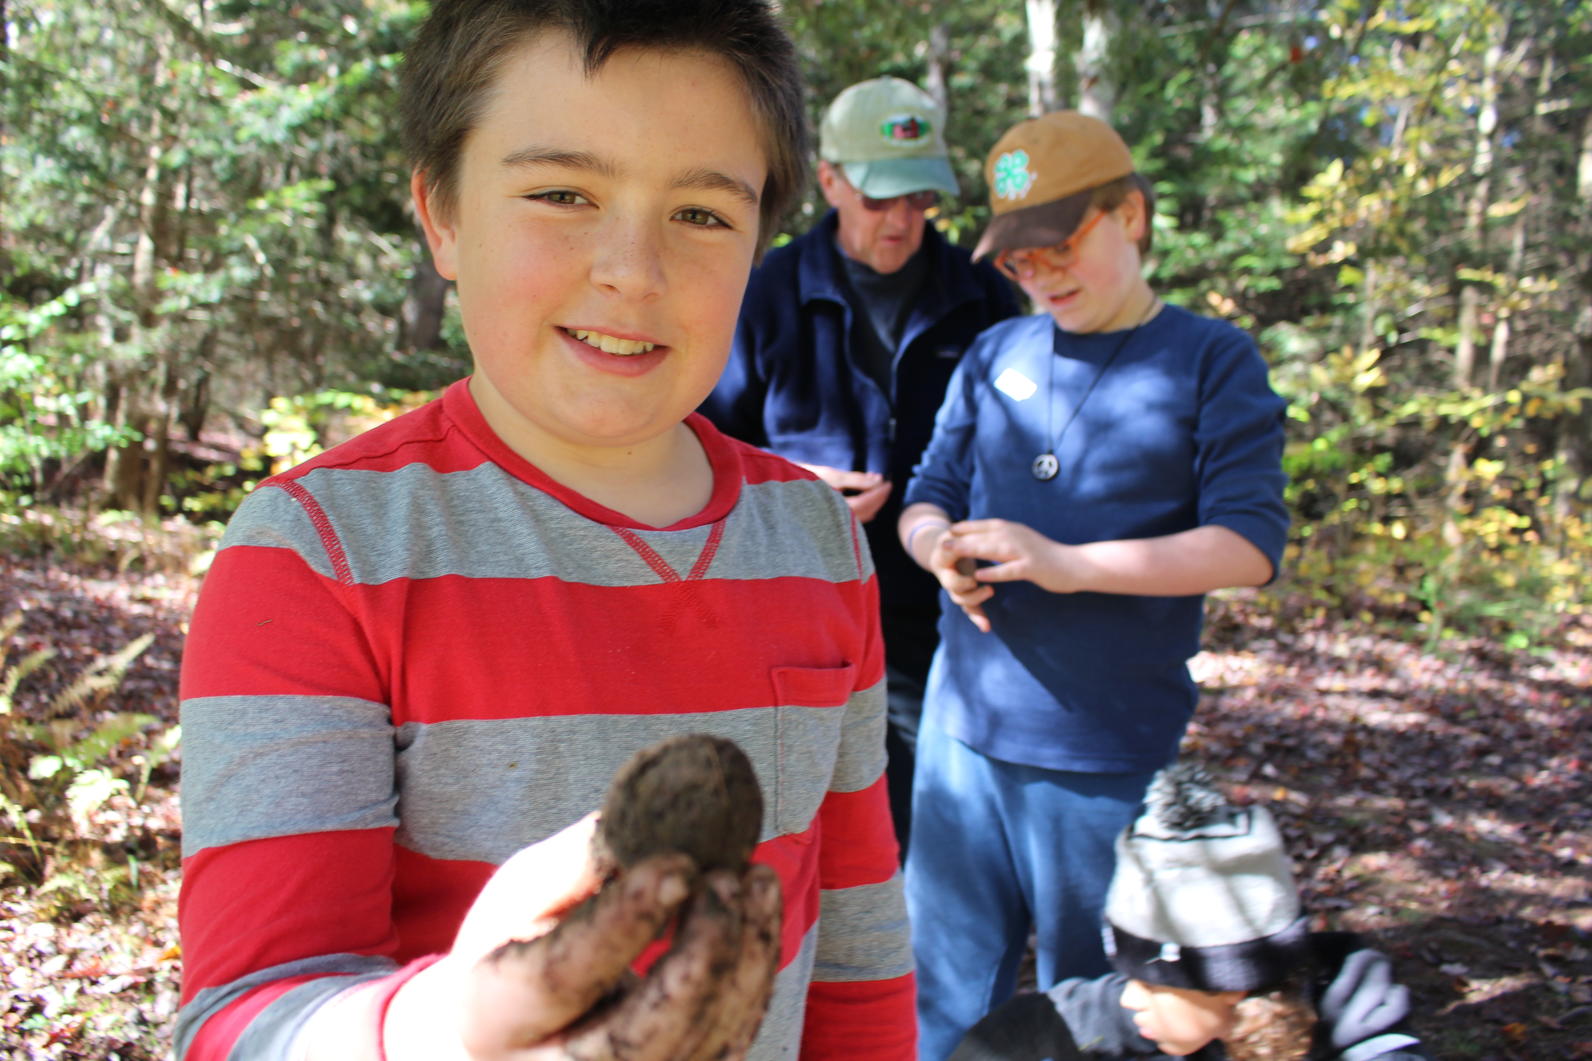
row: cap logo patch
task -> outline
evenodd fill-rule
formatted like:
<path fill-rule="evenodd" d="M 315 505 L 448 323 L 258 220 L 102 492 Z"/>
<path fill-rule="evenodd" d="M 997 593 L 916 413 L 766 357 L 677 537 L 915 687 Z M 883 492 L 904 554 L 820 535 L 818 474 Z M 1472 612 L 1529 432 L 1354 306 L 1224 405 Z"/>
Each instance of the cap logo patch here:
<path fill-rule="evenodd" d="M 887 142 L 904 145 L 909 145 L 930 135 L 931 127 L 928 121 L 916 115 L 905 114 L 888 117 L 880 124 L 880 133 Z"/>
<path fill-rule="evenodd" d="M 993 169 L 996 197 L 1004 199 L 1020 199 L 1026 197 L 1034 184 L 1036 176 L 1029 168 L 1029 157 L 1024 150 L 1019 149 L 1003 154 L 996 159 Z"/>

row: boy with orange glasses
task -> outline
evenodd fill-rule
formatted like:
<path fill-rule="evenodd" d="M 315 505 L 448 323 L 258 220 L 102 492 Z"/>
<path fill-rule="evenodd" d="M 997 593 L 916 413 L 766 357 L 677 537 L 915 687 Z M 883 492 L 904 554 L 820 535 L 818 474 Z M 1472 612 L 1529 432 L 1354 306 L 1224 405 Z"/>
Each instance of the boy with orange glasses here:
<path fill-rule="evenodd" d="M 905 550 L 945 588 L 939 647 L 927 686 L 913 799 L 915 841 L 907 856 L 907 893 L 919 979 L 920 1058 L 942 1061 L 972 1024 L 1011 994 L 1032 928 L 1041 984 L 1107 971 L 1098 929 L 1117 834 L 1132 821 L 1152 775 L 1173 758 L 1199 696 L 1185 663 L 1199 648 L 1203 593 L 1220 587 L 1261 585 L 1276 575 L 1288 528 L 1281 467 L 1284 403 L 1272 390 L 1253 339 L 1232 325 L 1162 304 L 1141 272 L 1153 217 L 1151 192 L 1121 138 L 1105 123 L 1075 111 L 1020 122 L 995 145 L 985 165 L 994 217 L 974 254 L 992 255 L 1042 312 L 994 325 L 968 350 L 949 386 L 931 440 L 908 488 L 898 528 Z"/>

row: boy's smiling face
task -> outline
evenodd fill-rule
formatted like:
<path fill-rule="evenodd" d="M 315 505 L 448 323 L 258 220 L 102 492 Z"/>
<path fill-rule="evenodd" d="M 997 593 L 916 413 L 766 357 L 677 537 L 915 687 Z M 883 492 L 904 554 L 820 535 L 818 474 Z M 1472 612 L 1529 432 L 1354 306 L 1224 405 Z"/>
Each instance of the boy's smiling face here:
<path fill-rule="evenodd" d="M 419 174 L 411 184 L 439 273 L 457 282 L 461 313 L 476 369 L 470 388 L 488 422 L 511 447 L 533 461 L 546 454 L 596 462 L 665 441 L 714 386 L 724 366 L 757 243 L 759 198 L 767 172 L 762 132 L 739 76 L 723 60 L 688 51 L 619 51 L 588 77 L 567 34 L 548 31 L 508 51 L 462 151 L 452 209 L 431 199 Z"/>

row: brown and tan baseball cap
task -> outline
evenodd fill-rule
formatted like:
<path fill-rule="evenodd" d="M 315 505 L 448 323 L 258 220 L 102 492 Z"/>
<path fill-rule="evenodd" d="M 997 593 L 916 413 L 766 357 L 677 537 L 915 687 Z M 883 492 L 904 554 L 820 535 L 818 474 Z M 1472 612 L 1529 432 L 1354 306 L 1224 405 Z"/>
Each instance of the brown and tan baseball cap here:
<path fill-rule="evenodd" d="M 909 81 L 893 77 L 881 77 L 854 84 L 838 94 L 825 113 L 820 128 L 820 158 L 841 167 L 847 180 L 865 196 L 887 198 L 932 189 L 954 197 L 960 191 L 949 162 L 944 133 L 945 112 L 928 93 Z"/>
<path fill-rule="evenodd" d="M 1063 243 L 1077 228 L 1089 208 L 1093 189 L 1125 176 L 1136 176 L 1148 203 L 1152 194 L 1148 182 L 1136 173 L 1133 159 L 1124 141 L 1107 123 L 1077 111 L 1063 110 L 1018 122 L 999 139 L 986 158 L 985 175 L 993 217 L 973 252 L 976 259 L 1003 250 Z"/>

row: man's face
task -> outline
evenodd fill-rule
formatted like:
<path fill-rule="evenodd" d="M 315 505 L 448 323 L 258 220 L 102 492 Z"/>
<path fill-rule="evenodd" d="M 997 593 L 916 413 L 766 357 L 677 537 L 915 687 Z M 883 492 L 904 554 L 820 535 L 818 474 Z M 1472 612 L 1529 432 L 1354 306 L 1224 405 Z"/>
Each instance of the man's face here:
<path fill-rule="evenodd" d="M 714 386 L 725 363 L 758 238 L 758 202 L 767 172 L 761 133 L 740 78 L 723 60 L 691 53 L 631 49 L 619 52 L 588 77 L 566 33 L 548 31 L 507 53 L 462 152 L 453 210 L 430 201 L 419 175 L 411 184 L 439 273 L 457 282 L 462 320 L 476 367 L 470 388 L 488 422 L 520 455 L 600 460 L 664 443 Z"/>
<path fill-rule="evenodd" d="M 1155 1042 L 1163 1053 L 1173 1056 L 1187 1056 L 1213 1041 L 1231 1034 L 1235 1020 L 1235 1008 L 1244 995 L 1241 991 L 1209 992 L 1154 985 L 1131 979 L 1122 993 L 1121 1005 L 1134 1013 L 1133 1022 L 1143 1036 Z"/>
<path fill-rule="evenodd" d="M 913 206 L 908 196 L 899 196 L 889 200 L 886 209 L 871 210 L 864 204 L 864 196 L 848 182 L 838 166 L 819 162 L 819 183 L 826 200 L 837 211 L 839 244 L 845 256 L 862 263 L 881 274 L 891 274 L 901 269 L 921 247 L 924 232 L 926 208 Z"/>

